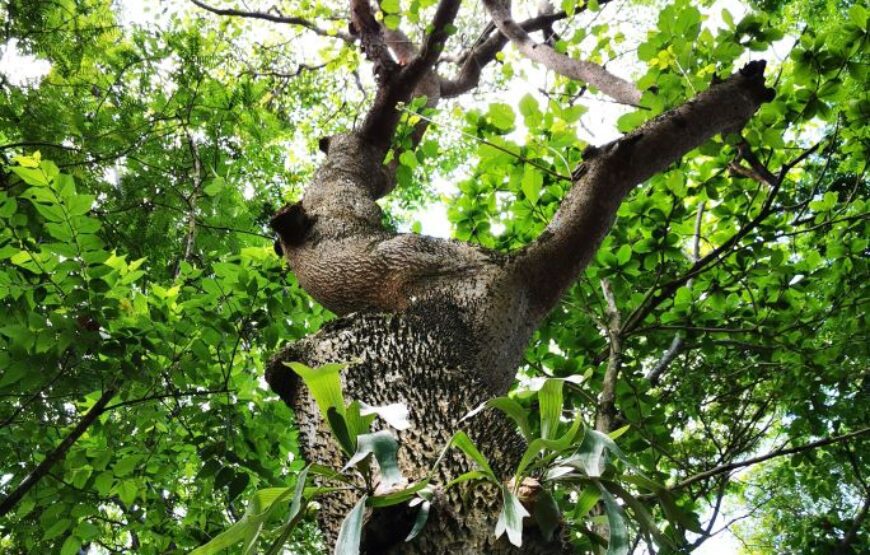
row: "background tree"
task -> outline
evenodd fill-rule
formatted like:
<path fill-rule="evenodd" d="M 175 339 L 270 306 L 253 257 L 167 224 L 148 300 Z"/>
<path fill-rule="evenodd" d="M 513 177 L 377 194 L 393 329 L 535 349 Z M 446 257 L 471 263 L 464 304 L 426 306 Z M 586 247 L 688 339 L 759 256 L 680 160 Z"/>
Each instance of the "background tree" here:
<path fill-rule="evenodd" d="M 287 341 L 309 336 L 287 354 L 306 363 L 362 358 L 347 371 L 348 391 L 366 402 L 404 400 L 417 420 L 414 435 L 401 434 L 406 474 L 426 469 L 469 408 L 508 389 L 519 364 L 520 390 L 533 377 L 583 375 L 565 388 L 565 409 L 606 431 L 630 424 L 619 443 L 646 474 L 667 482 L 682 509 L 702 520 L 698 535 L 676 522 L 666 533 L 697 547 L 737 515 L 718 518 L 733 498 L 752 514 L 741 526 L 750 551 L 823 549 L 860 552 L 866 544 L 867 325 L 867 12 L 859 5 L 789 3 L 767 6 L 711 30 L 701 10 L 682 2 L 646 8 L 619 2 L 546 6 L 515 25 L 505 3 L 411 2 L 264 5 L 252 13 L 233 5 L 172 5 L 149 26 L 121 20 L 108 2 L 11 2 L 5 3 L 5 45 L 51 62 L 49 75 L 31 84 L 4 80 L 0 124 L 7 173 L 0 192 L 2 326 L 0 435 L 3 439 L 3 545 L 11 550 L 76 552 L 80 547 L 156 552 L 196 547 L 240 517 L 239 496 L 269 485 L 286 485 L 302 466 L 292 418 L 261 383 L 269 356 Z M 434 201 L 432 180 L 459 184 L 447 207 L 457 244 L 406 233 L 414 210 Z M 310 337 L 331 316 L 305 294 L 272 254 L 267 223 L 282 202 L 297 200 L 310 182 L 301 207 L 285 211 L 284 249 L 303 288 L 335 313 L 395 311 L 401 315 L 344 317 Z M 510 472 L 517 456 L 509 447 L 513 431 L 488 410 L 465 426 L 500 474 Z M 499 503 L 473 507 L 455 497 L 459 518 L 431 521 L 419 546 L 438 545 L 457 522 L 487 546 Z M 632 105 L 615 123 L 626 139 L 591 149 L 583 115 L 606 95 Z M 588 547 L 597 534 L 576 499 L 557 489 L 568 541 Z M 543 75 L 542 91 L 504 101 L 452 99 Z M 757 64 L 740 73 L 750 50 L 763 52 L 784 36 L 788 57 L 765 71 L 777 95 L 768 97 Z M 274 364 L 271 382 L 287 400 L 298 393 L 287 371 Z M 625 16 L 655 15 L 648 34 L 623 31 Z M 743 461 L 766 452 L 781 455 L 731 480 Z M 321 513 L 334 532 L 347 507 L 333 501 Z M 325 443 L 305 440 L 305 456 L 333 457 Z M 306 439 L 314 436 L 315 411 L 298 415 Z M 347 335 L 358 340 L 326 351 L 317 342 Z M 458 453 L 443 468 L 444 478 L 469 465 Z M 329 137 L 325 161 L 312 155 L 320 137 Z M 294 550 L 318 549 L 310 536 L 299 535 Z M 392 190 L 384 215 L 371 200 Z M 514 398 L 530 412 L 538 410 L 519 389 Z M 348 262 L 371 264 L 359 280 Z M 382 383 L 394 374 L 415 387 Z M 433 411 L 438 394 L 450 409 Z M 638 66 L 622 62 L 634 48 Z M 615 212 L 616 223 L 595 254 Z M 650 541 L 637 531 L 633 546 Z"/>

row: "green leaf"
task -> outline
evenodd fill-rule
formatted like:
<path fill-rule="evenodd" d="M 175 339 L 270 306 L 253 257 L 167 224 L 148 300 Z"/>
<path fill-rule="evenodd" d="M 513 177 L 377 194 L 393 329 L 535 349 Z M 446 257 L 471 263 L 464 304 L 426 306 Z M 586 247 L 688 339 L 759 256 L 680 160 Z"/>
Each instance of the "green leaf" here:
<path fill-rule="evenodd" d="M 610 481 L 600 481 L 604 486 L 623 500 L 632 510 L 635 516 L 634 520 L 638 523 L 655 539 L 659 546 L 667 549 L 675 552 L 678 548 L 676 544 L 659 530 L 652 516 L 640 501 L 629 492 L 618 484 Z"/>
<path fill-rule="evenodd" d="M 585 518 L 586 516 L 598 502 L 601 497 L 601 493 L 597 486 L 589 485 L 582 491 L 577 500 L 573 513 L 574 520 L 579 520 Z"/>
<path fill-rule="evenodd" d="M 296 526 L 305 504 L 304 494 L 307 477 L 310 466 L 303 469 L 297 477 L 296 484 L 294 488 L 289 511 L 285 523 L 279 528 L 277 537 L 266 553 L 266 555 L 276 555 L 280 553 Z"/>
<path fill-rule="evenodd" d="M 75 195 L 69 199 L 67 206 L 67 210 L 71 216 L 83 215 L 89 212 L 96 196 L 90 195 Z"/>
<path fill-rule="evenodd" d="M 465 432 L 459 431 L 453 437 L 449 443 L 448 447 L 452 445 L 458 448 L 476 463 L 492 482 L 498 483 L 498 479 L 492 470 L 487 459 L 477 448 Z"/>
<path fill-rule="evenodd" d="M 292 369 L 302 379 L 314 398 L 324 418 L 327 418 L 327 411 L 332 407 L 343 417 L 345 410 L 345 404 L 342 391 L 340 372 L 346 368 L 347 364 L 331 363 L 316 368 L 312 368 L 297 362 L 283 363 Z"/>
<path fill-rule="evenodd" d="M 81 547 L 81 540 L 73 535 L 69 535 L 61 546 L 60 555 L 76 555 Z"/>
<path fill-rule="evenodd" d="M 72 524 L 72 520 L 68 518 L 64 518 L 54 522 L 53 524 L 46 529 L 43 535 L 43 540 L 51 540 L 63 534 Z"/>
<path fill-rule="evenodd" d="M 554 498 L 550 492 L 546 490 L 542 490 L 538 494 L 535 500 L 533 512 L 533 517 L 544 539 L 549 542 L 552 538 L 555 531 L 561 525 L 561 512 Z"/>
<path fill-rule="evenodd" d="M 513 494 L 505 485 L 501 486 L 503 501 L 502 508 L 498 518 L 495 530 L 495 537 L 500 538 L 506 531 L 511 544 L 517 547 L 522 547 L 522 542 L 523 518 L 530 516 L 516 495 Z"/>
<path fill-rule="evenodd" d="M 349 456 L 353 456 L 356 449 L 356 438 L 352 436 L 349 431 L 345 420 L 335 407 L 330 407 L 327 411 L 327 421 L 332 432 L 345 454 Z"/>
<path fill-rule="evenodd" d="M 632 252 L 631 246 L 627 244 L 623 244 L 618 250 L 616 254 L 617 263 L 621 266 L 623 266 L 630 260 Z"/>
<path fill-rule="evenodd" d="M 118 496 L 127 506 L 133 503 L 138 492 L 138 487 L 135 480 L 125 480 L 119 483 L 117 487 Z"/>
<path fill-rule="evenodd" d="M 38 168 L 30 168 L 19 166 L 14 166 L 9 169 L 21 178 L 26 183 L 30 185 L 43 186 L 47 186 L 50 182 L 48 177 L 42 169 Z"/>
<path fill-rule="evenodd" d="M 334 555 L 358 555 L 364 518 L 366 502 L 368 497 L 364 494 L 362 497 L 348 514 L 343 521 L 340 528 L 334 551 Z"/>
<path fill-rule="evenodd" d="M 429 485 L 429 480 L 425 479 L 415 483 L 409 487 L 393 491 L 387 494 L 380 494 L 369 497 L 368 506 L 375 508 L 385 507 L 399 504 L 408 501 Z"/>
<path fill-rule="evenodd" d="M 612 496 L 604 487 L 601 483 L 596 480 L 595 482 L 601 492 L 604 503 L 609 529 L 607 555 L 627 555 L 629 548 L 629 543 L 628 534 L 623 511 L 617 504 Z"/>
<path fill-rule="evenodd" d="M 510 105 L 503 103 L 492 103 L 489 107 L 487 116 L 494 126 L 504 131 L 509 131 L 514 127 L 515 115 Z"/>
<path fill-rule="evenodd" d="M 143 458 L 143 455 L 129 455 L 121 459 L 114 465 L 113 470 L 114 475 L 120 477 L 126 476 L 132 472 Z"/>
<path fill-rule="evenodd" d="M 521 188 L 526 198 L 533 204 L 538 200 L 543 183 L 543 177 L 537 169 L 527 163 L 524 167 L 523 175 L 521 183 Z"/>
<path fill-rule="evenodd" d="M 431 504 L 428 500 L 423 500 L 421 504 L 420 509 L 418 512 L 413 526 L 407 537 L 405 538 L 405 542 L 409 542 L 416 538 L 424 528 L 428 520 Z"/>
<path fill-rule="evenodd" d="M 372 455 L 378 463 L 381 478 L 379 488 L 388 489 L 398 483 L 404 482 L 404 478 L 399 468 L 397 459 L 398 443 L 391 433 L 386 431 L 380 431 L 373 433 L 360 435 L 357 439 L 357 447 L 356 451 L 346 465 L 343 470 L 354 467 L 361 461 Z"/>
<path fill-rule="evenodd" d="M 381 9 L 386 13 L 400 13 L 400 0 L 381 0 L 380 5 Z"/>
<path fill-rule="evenodd" d="M 520 428 L 522 434 L 526 439 L 530 438 L 532 433 L 526 409 L 516 401 L 508 397 L 499 397 L 487 401 L 486 405 L 501 411 L 514 420 Z"/>
<path fill-rule="evenodd" d="M 224 178 L 219 176 L 217 176 L 210 180 L 209 180 L 208 184 L 203 188 L 203 192 L 208 196 L 214 196 L 218 194 L 225 188 L 226 182 Z"/>
<path fill-rule="evenodd" d="M 563 401 L 563 380 L 557 379 L 547 379 L 538 394 L 540 417 L 541 437 L 545 439 L 551 439 L 556 436 L 561 420 Z"/>
<path fill-rule="evenodd" d="M 578 416 L 575 420 L 570 429 L 558 439 L 554 439 L 538 438 L 529 443 L 522 457 L 515 473 L 515 481 L 519 482 L 525 471 L 541 451 L 549 450 L 556 454 L 566 450 L 573 445 L 577 438 L 578 434 L 582 428 L 582 419 Z"/>

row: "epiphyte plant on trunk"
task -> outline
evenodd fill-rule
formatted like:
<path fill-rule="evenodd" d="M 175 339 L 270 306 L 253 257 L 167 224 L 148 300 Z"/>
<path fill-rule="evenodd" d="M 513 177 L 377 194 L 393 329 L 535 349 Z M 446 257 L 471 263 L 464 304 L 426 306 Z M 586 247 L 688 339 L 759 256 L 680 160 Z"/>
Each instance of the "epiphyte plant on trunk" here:
<path fill-rule="evenodd" d="M 394 142 L 405 106 L 423 96 L 427 108 L 476 88 L 483 67 L 509 42 L 523 55 L 564 77 L 581 80 L 620 103 L 643 107 L 644 95 L 635 86 L 593 62 L 573 59 L 545 43 L 536 42 L 528 33 L 548 28 L 568 14 L 548 9 L 523 23 L 513 20 L 509 1 L 483 1 L 492 24 L 484 40 L 475 43 L 454 80 L 439 76 L 436 68 L 460 10 L 460 0 L 440 0 L 418 46 L 399 31 L 396 2 L 382 2 L 380 20 L 367 0 L 349 0 L 350 41 L 357 41 L 376 74 L 377 91 L 368 112 L 356 128 L 320 141 L 326 156 L 300 201 L 284 206 L 271 221 L 282 253 L 302 288 L 340 317 L 318 333 L 293 344 L 276 356 L 266 375 L 271 387 L 295 411 L 302 438 L 300 449 L 310 463 L 339 469 L 351 443 L 339 441 L 339 449 L 328 438 L 338 420 L 319 410 L 316 396 L 284 362 L 298 362 L 312 367 L 355 360 L 341 378 L 350 397 L 376 405 L 405 404 L 412 426 L 400 434 L 399 466 L 411 484 L 428 478 L 433 470 L 443 485 L 468 471 L 466 460 L 447 458 L 435 469 L 438 452 L 471 409 L 507 392 L 531 335 L 589 263 L 611 226 L 622 200 L 632 189 L 718 134 L 736 135 L 762 104 L 773 99 L 773 90 L 765 86 L 763 61 L 752 61 L 728 78 L 711 80 L 710 87 L 609 144 L 587 150 L 569 178 L 572 184 L 547 228 L 522 250 L 503 253 L 460 242 L 386 230 L 378 200 L 395 189 L 399 162 L 420 143 L 428 123 L 422 118 L 398 145 Z M 409 545 L 404 542 L 415 519 L 401 513 L 379 520 L 377 511 L 367 515 L 363 533 L 374 552 L 433 553 L 449 548 L 464 553 L 515 551 L 510 542 L 496 541 L 491 529 L 506 530 L 515 545 L 525 512 L 513 496 L 523 484 L 515 482 L 499 496 L 473 491 L 467 483 L 433 498 L 432 511 L 436 518 Z M 502 485 L 524 461 L 525 443 L 512 421 L 496 410 L 478 414 L 468 435 L 492 464 L 492 478 Z M 612 432 L 616 410 L 614 402 L 618 365 L 619 318 L 612 310 L 611 354 L 594 424 L 598 434 Z M 323 498 L 318 520 L 328 543 L 343 539 L 345 515 L 360 516 L 359 500 L 343 489 Z M 571 544 L 535 528 L 521 548 L 528 553 L 566 551 Z M 771 189 L 779 188 L 788 166 L 777 177 L 765 170 Z M 615 508 L 605 487 L 601 492 L 605 508 Z M 615 549 L 613 535 L 622 528 L 613 521 L 610 526 L 611 548 Z M 197 5 L 219 13 L 228 13 L 195 1 Z M 459 537 L 462 541 L 445 543 L 445 537 Z M 643 506 L 631 504 L 636 517 Z M 568 436 L 566 447 L 580 437 Z M 612 298 L 603 280 L 605 298 Z M 591 431 L 582 438 L 600 437 Z M 588 9 L 584 3 L 571 11 Z"/>

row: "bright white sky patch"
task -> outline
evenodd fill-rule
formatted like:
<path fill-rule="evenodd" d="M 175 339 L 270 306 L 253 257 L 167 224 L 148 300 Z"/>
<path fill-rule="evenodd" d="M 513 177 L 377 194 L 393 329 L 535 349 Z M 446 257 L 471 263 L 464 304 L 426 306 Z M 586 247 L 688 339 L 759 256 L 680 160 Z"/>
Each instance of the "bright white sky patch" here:
<path fill-rule="evenodd" d="M 36 86 L 41 79 L 47 75 L 51 67 L 50 62 L 22 52 L 18 49 L 18 40 L 13 38 L 4 45 L 0 46 L 0 72 L 13 86 Z"/>

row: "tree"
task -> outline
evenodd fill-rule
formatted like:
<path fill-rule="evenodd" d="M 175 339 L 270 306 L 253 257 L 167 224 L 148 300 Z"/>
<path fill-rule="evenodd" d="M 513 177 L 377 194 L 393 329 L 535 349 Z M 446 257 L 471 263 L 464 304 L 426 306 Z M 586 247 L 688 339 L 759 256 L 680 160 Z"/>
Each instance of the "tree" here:
<path fill-rule="evenodd" d="M 860 448 L 868 430 L 866 306 L 867 12 L 861 7 L 793 5 L 796 14 L 813 8 L 822 23 L 816 31 L 757 12 L 735 24 L 728 12 L 717 35 L 703 25 L 700 10 L 680 1 L 659 9 L 657 25 L 635 50 L 647 73 L 632 82 L 611 72 L 622 33 L 605 25 L 578 27 L 578 22 L 619 7 L 606 2 L 543 4 L 536 16 L 516 21 L 509 1 L 486 0 L 481 11 L 455 0 L 304 5 L 253 11 L 192 0 L 198 11 L 169 14 L 158 29 L 117 27 L 109 3 L 8 3 L 7 35 L 52 62 L 51 73 L 38 88 L 5 83 L 3 216 L 4 367 L 0 388 L 13 400 L 0 416 L 9 472 L 0 507 L 15 519 L 1 540 L 24 551 L 60 544 L 67 554 L 89 545 L 156 552 L 198 546 L 234 521 L 261 530 L 257 505 L 294 496 L 287 527 L 265 533 L 278 550 L 299 517 L 302 486 L 287 488 L 288 451 L 319 465 L 299 474 L 354 467 L 367 479 L 319 498 L 317 518 L 327 543 L 345 542 L 359 526 L 363 552 L 517 552 L 558 552 L 604 544 L 617 553 L 645 544 L 695 548 L 714 533 L 725 496 L 743 490 L 747 504 L 767 507 L 748 535 L 785 535 L 775 546 L 861 550 L 866 534 L 866 458 Z M 510 134 L 520 126 L 511 104 L 497 102 L 453 116 L 465 131 L 452 137 L 446 104 L 492 81 L 504 83 L 524 67 L 544 68 L 556 77 L 544 90 L 546 105 L 529 94 L 518 101 L 525 142 Z M 795 495 L 831 500 L 824 533 L 791 533 L 788 495 L 774 503 L 729 478 L 733 471 L 767 461 L 760 485 L 788 476 Z M 419 175 L 466 175 L 450 208 L 456 240 L 395 231 L 395 218 L 431 199 Z M 339 380 L 333 364 L 348 397 L 375 407 L 407 406 L 411 427 L 399 431 L 397 463 L 360 404 L 324 404 L 311 380 Z M 593 147 L 580 140 L 575 126 L 588 98 L 607 98 L 629 107 L 618 122 L 621 138 Z M 240 55 L 246 34 L 264 21 L 329 44 L 323 61 L 304 58 L 269 40 Z M 763 51 L 785 35 L 797 37 L 788 59 L 765 76 L 765 61 L 738 61 L 746 49 Z M 375 94 L 350 107 L 340 80 L 359 81 L 360 53 L 374 72 Z M 268 219 L 292 273 L 288 282 L 263 244 Z M 284 145 L 301 135 L 300 169 L 285 179 Z M 522 377 L 550 377 L 536 394 L 511 389 L 519 367 Z M 543 483 L 558 462 L 581 487 Z M 262 374 L 296 419 L 256 385 Z M 637 529 L 630 545 L 620 513 L 626 509 Z M 819 467 L 844 479 L 819 488 Z M 538 470 L 522 474 L 529 447 Z M 248 513 L 240 514 L 235 500 L 247 490 Z M 325 156 L 315 164 L 308 150 L 316 143 Z M 419 506 L 406 503 L 427 485 Z M 611 452 L 603 478 L 596 470 Z M 619 434 L 620 452 L 606 436 Z M 651 521 L 669 521 L 663 533 Z"/>

